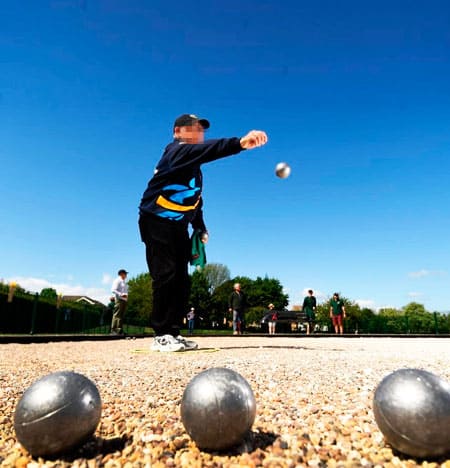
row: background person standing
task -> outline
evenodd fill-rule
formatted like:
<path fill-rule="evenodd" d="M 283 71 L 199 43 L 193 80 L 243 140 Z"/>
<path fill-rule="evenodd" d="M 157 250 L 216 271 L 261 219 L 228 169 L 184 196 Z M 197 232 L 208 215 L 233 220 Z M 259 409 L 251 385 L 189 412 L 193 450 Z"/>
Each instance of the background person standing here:
<path fill-rule="evenodd" d="M 269 334 L 270 334 L 274 335 L 276 330 L 276 324 L 278 317 L 278 313 L 274 308 L 274 304 L 270 303 L 268 306 L 268 313 L 272 314 L 268 322 L 268 328 Z"/>
<path fill-rule="evenodd" d="M 124 335 L 123 326 L 123 320 L 126 310 L 127 306 L 128 294 L 128 286 L 126 280 L 128 272 L 121 268 L 118 272 L 118 277 L 113 281 L 112 288 L 112 292 L 114 296 L 114 306 L 111 327 L 111 335 Z"/>
<path fill-rule="evenodd" d="M 192 306 L 186 317 L 188 322 L 188 331 L 189 335 L 192 335 L 194 330 L 195 320 L 195 308 L 193 307 Z"/>
<path fill-rule="evenodd" d="M 306 314 L 306 318 L 307 334 L 314 330 L 315 318 L 317 303 L 315 296 L 313 294 L 313 290 L 308 290 L 308 295 L 304 299 L 302 309 Z"/>
<path fill-rule="evenodd" d="M 343 334 L 343 320 L 346 316 L 344 302 L 340 298 L 338 293 L 334 293 L 333 297 L 330 302 L 330 317 L 332 320 L 336 335 L 337 333 Z"/>
<path fill-rule="evenodd" d="M 232 312 L 233 320 L 233 334 L 237 335 L 243 333 L 244 327 L 244 314 L 246 306 L 246 298 L 245 294 L 241 291 L 241 287 L 239 283 L 235 283 L 233 287 L 233 291 L 229 297 L 229 311 Z"/>

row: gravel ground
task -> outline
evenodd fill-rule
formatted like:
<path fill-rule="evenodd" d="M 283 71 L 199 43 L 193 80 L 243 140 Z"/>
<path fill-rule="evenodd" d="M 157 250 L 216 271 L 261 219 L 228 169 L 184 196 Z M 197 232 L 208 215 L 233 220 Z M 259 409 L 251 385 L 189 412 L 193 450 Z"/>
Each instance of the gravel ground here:
<path fill-rule="evenodd" d="M 156 353 L 149 350 L 151 339 L 131 339 L 99 342 L 62 342 L 43 344 L 0 344 L 0 467 L 7 467 L 181 467 L 354 467 L 380 467 L 441 466 L 450 468 L 450 460 L 416 460 L 392 451 L 377 428 L 372 411 L 373 393 L 380 380 L 390 372 L 403 367 L 423 368 L 450 380 L 450 339 L 348 338 L 342 337 L 330 338 L 244 337 L 203 337 L 196 339 L 202 349 L 183 353 Z M 94 436 L 81 447 L 57 460 L 34 459 L 16 440 L 13 428 L 14 409 L 24 390 L 39 377 L 60 370 L 71 370 L 84 374 L 96 383 L 102 397 L 103 407 L 101 421 Z M 246 378 L 254 392 L 257 404 L 257 415 L 251 432 L 241 445 L 222 453 L 200 451 L 186 433 L 180 419 L 180 402 L 186 384 L 202 370 L 219 366 L 231 368 Z"/>

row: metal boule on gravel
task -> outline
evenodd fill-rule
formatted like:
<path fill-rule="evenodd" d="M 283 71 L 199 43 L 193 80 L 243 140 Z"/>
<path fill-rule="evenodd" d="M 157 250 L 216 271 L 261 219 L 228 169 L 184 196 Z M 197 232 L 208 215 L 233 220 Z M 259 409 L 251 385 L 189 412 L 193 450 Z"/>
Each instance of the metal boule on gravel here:
<path fill-rule="evenodd" d="M 68 451 L 82 443 L 94 433 L 100 420 L 101 414 L 101 400 L 99 392 L 95 384 L 85 376 L 71 371 L 62 371 L 46 375 L 33 383 L 24 393 L 16 406 L 14 418 L 14 427 L 18 441 L 34 456 L 50 456 Z"/>
<path fill-rule="evenodd" d="M 218 367 L 206 370 L 195 376 L 186 386 L 181 403 L 181 416 L 185 429 L 199 448 L 206 450 L 223 450 L 238 444 L 243 440 L 252 427 L 256 412 L 256 401 L 252 390 L 245 378 L 231 369 Z"/>
<path fill-rule="evenodd" d="M 377 387 L 374 395 L 373 406 L 374 413 L 377 424 L 386 439 L 395 449 L 408 455 L 420 458 L 435 458 L 450 452 L 450 383 L 427 371 L 411 368 L 409 369 L 400 369 L 386 376 Z"/>

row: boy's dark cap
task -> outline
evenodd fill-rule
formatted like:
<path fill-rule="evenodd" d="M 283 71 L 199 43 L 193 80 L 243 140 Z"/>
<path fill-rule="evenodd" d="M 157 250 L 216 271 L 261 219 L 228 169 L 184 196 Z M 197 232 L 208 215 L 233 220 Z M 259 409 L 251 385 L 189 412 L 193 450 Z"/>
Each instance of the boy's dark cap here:
<path fill-rule="evenodd" d="M 193 114 L 183 114 L 176 119 L 173 126 L 174 127 L 190 126 L 197 122 L 206 130 L 210 127 L 210 124 L 208 120 L 203 118 L 199 118 L 199 117 Z"/>
<path fill-rule="evenodd" d="M 118 275 L 124 274 L 128 274 L 128 271 L 124 270 L 126 269 L 121 269 L 118 271 Z"/>

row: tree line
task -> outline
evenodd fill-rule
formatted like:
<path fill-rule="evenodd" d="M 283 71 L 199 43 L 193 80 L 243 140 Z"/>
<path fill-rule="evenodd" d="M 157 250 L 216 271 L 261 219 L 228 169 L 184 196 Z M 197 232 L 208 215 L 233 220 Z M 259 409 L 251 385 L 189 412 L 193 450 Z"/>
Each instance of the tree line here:
<path fill-rule="evenodd" d="M 269 303 L 273 303 L 276 310 L 284 310 L 289 302 L 289 296 L 283 292 L 283 287 L 278 279 L 266 277 L 253 279 L 243 276 L 231 278 L 229 269 L 225 265 L 212 263 L 206 265 L 203 270 L 192 272 L 191 279 L 190 307 L 195 307 L 198 317 L 202 318 L 199 324 L 202 328 L 222 328 L 228 326 L 231 317 L 228 311 L 228 299 L 233 289 L 233 283 L 240 283 L 247 297 L 248 305 L 245 316 L 247 324 L 257 326 L 265 313 Z M 344 325 L 346 333 L 390 334 L 407 334 L 416 333 L 425 334 L 450 334 L 450 314 L 427 311 L 423 305 L 414 301 L 401 308 L 386 308 L 376 311 L 366 307 L 362 307 L 354 301 L 341 295 L 346 309 L 346 318 Z M 129 301 L 128 312 L 130 320 L 134 318 L 141 323 L 148 323 L 152 308 L 151 279 L 147 272 L 129 280 Z M 329 313 L 331 297 L 317 306 L 316 323 L 320 329 L 331 329 Z"/>
<path fill-rule="evenodd" d="M 345 333 L 389 334 L 446 334 L 450 333 L 450 315 L 443 313 L 427 311 L 422 303 L 412 302 L 399 309 L 395 308 L 383 308 L 377 311 L 371 309 L 366 307 L 361 307 L 356 302 L 341 296 L 341 298 L 344 302 L 346 311 L 346 318 L 344 322 Z M 329 324 L 329 317 L 330 299 L 317 306 L 317 323 L 323 325 Z"/>
<path fill-rule="evenodd" d="M 288 295 L 283 292 L 283 287 L 278 279 L 268 277 L 252 279 L 244 276 L 230 277 L 230 271 L 225 265 L 212 263 L 207 265 L 201 270 L 195 270 L 190 276 L 191 286 L 189 302 L 189 307 L 194 307 L 202 328 L 225 328 L 231 317 L 228 311 L 228 300 L 235 283 L 240 283 L 247 299 L 246 320 L 247 324 L 258 323 L 264 314 L 269 303 L 273 303 L 278 310 L 286 309 L 289 300 Z M 128 281 L 129 293 L 129 299 L 127 315 L 132 320 L 140 322 L 145 319 L 149 320 L 149 313 L 152 309 L 151 279 L 148 273 L 143 273 Z"/>
<path fill-rule="evenodd" d="M 247 325 L 253 327 L 256 332 L 261 319 L 266 312 L 269 303 L 273 303 L 278 311 L 288 307 L 289 297 L 283 291 L 283 287 L 278 279 L 266 277 L 249 278 L 244 276 L 231 277 L 229 270 L 224 264 L 207 264 L 203 270 L 193 272 L 190 276 L 191 280 L 190 307 L 195 307 L 200 327 L 205 329 L 230 327 L 231 316 L 228 311 L 228 299 L 233 289 L 233 284 L 239 282 L 247 297 L 248 305 L 245 316 Z M 108 323 L 110 319 L 100 307 L 63 301 L 58 306 L 57 293 L 53 288 L 45 288 L 38 294 L 29 293 L 16 284 L 14 300 L 9 304 L 8 299 L 9 285 L 0 283 L 0 311 L 3 318 L 0 331 L 16 332 L 21 323 L 25 323 L 27 328 L 33 316 L 33 310 L 37 310 L 36 328 L 48 331 L 70 325 L 61 317 L 69 308 L 72 312 L 72 320 L 78 320 L 77 315 L 84 315 L 96 326 L 98 321 Z M 354 301 L 341 295 L 347 312 L 344 327 L 346 333 L 375 334 L 450 334 L 450 314 L 427 311 L 423 305 L 414 301 L 401 308 L 386 308 L 375 311 L 366 307 L 362 307 Z M 129 279 L 129 302 L 126 321 L 130 325 L 149 326 L 152 309 L 152 289 L 151 278 L 147 272 Z M 317 305 L 316 324 L 320 330 L 332 330 L 329 315 L 329 299 Z M 85 328 L 88 324 L 81 321 L 78 327 Z M 54 319 L 49 318 L 53 313 Z M 59 312 L 55 314 L 55 307 Z M 4 321 L 8 318 L 8 324 Z"/>

